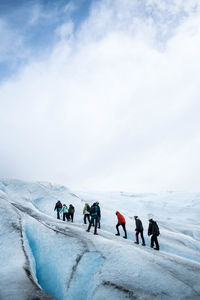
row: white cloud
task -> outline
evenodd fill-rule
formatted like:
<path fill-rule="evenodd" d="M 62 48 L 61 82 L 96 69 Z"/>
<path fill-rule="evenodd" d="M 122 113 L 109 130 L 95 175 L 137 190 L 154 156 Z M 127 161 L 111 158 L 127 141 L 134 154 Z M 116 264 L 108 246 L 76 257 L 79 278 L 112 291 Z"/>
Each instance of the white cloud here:
<path fill-rule="evenodd" d="M 56 29 L 56 33 L 60 39 L 65 40 L 67 39 L 73 34 L 74 26 L 72 21 L 65 23 L 61 25 L 61 26 Z"/>
<path fill-rule="evenodd" d="M 149 191 L 163 189 L 198 189 L 199 165 L 198 153 L 200 149 L 199 136 L 199 72 L 200 68 L 199 49 L 199 12 L 194 13 L 190 5 L 187 9 L 188 16 L 173 32 L 172 36 L 165 44 L 163 50 L 159 51 L 156 43 L 157 25 L 136 13 L 137 1 L 116 1 L 111 5 L 111 1 L 102 1 L 92 8 L 91 14 L 79 31 L 73 34 L 71 23 L 67 23 L 57 29 L 62 40 L 55 45 L 53 53 L 46 60 L 30 63 L 14 80 L 10 80 L 0 88 L 0 126 L 1 136 L 4 147 L 0 151 L 4 160 L 15 164 L 9 176 L 33 179 L 51 180 L 67 184 L 73 187 L 86 187 L 100 189 L 124 189 L 142 191 Z M 172 11 L 171 5 L 167 6 L 167 2 L 158 1 L 159 10 L 169 9 L 170 13 L 174 13 L 183 8 L 186 2 L 178 2 Z M 148 1 L 148 5 L 153 5 L 154 1 Z"/>
<path fill-rule="evenodd" d="M 29 23 L 30 25 L 34 25 L 37 24 L 40 19 L 44 17 L 44 14 L 43 14 L 41 5 L 38 3 L 39 4 L 35 4 L 32 8 L 31 17 L 30 15 Z"/>

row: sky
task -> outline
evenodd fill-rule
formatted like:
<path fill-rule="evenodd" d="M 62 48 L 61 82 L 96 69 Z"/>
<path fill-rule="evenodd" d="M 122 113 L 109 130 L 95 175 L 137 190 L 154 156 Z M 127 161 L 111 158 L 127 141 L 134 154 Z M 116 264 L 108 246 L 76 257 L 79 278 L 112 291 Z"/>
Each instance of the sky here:
<path fill-rule="evenodd" d="M 148 192 L 172 190 L 200 191 L 199 183 L 200 171 L 200 121 L 199 116 L 200 82 L 200 4 L 198 0 L 114 0 L 79 0 L 75 1 L 59 0 L 0 0 L 0 136 L 1 140 L 0 155 L 0 178 L 14 178 L 32 181 L 48 181 L 64 184 L 73 189 L 83 189 L 102 191 L 117 191 Z"/>

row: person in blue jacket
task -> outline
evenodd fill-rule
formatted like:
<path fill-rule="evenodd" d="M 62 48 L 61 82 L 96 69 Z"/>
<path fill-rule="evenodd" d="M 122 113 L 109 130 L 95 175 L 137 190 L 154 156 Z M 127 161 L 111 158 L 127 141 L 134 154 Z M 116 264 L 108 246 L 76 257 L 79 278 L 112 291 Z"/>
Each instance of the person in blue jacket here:
<path fill-rule="evenodd" d="M 63 220 L 64 222 L 66 218 L 68 221 L 68 208 L 65 203 L 64 205 L 63 203 L 62 211 L 61 211 L 63 214 Z"/>
<path fill-rule="evenodd" d="M 87 230 L 85 231 L 89 232 L 92 225 L 93 223 L 94 225 L 94 233 L 95 235 L 99 234 L 97 232 L 97 225 L 101 217 L 101 213 L 99 205 L 99 202 L 95 202 L 91 207 L 90 209 L 90 213 L 91 217 L 89 225 Z"/>

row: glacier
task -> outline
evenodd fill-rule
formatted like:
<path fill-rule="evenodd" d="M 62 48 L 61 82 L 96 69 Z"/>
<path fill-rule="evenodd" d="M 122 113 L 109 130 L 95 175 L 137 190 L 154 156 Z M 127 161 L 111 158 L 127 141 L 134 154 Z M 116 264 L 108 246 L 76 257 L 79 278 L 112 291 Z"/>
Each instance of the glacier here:
<path fill-rule="evenodd" d="M 200 299 L 200 222 L 199 218 L 200 204 L 200 193 L 180 192 L 169 191 L 160 193 L 93 192 L 73 191 L 64 186 L 45 182 L 29 182 L 7 179 L 0 179 L 0 242 L 0 299 L 18 300 L 29 299 L 89 300 L 118 299 Z M 83 224 L 83 207 L 86 202 L 90 204 L 98 200 L 101 208 L 101 229 L 98 229 L 99 236 L 86 232 L 87 225 Z M 75 218 L 74 223 L 57 220 L 54 209 L 55 203 L 59 200 L 67 205 L 73 204 L 75 208 Z M 160 251 L 154 251 L 149 246 L 150 240 L 147 235 L 148 221 L 151 217 L 155 219 L 159 225 L 161 234 L 159 237 Z M 116 210 L 120 211 L 126 217 L 128 240 L 115 236 Z M 135 232 L 134 215 L 138 215 L 143 222 L 146 247 L 134 244 L 135 238 Z"/>

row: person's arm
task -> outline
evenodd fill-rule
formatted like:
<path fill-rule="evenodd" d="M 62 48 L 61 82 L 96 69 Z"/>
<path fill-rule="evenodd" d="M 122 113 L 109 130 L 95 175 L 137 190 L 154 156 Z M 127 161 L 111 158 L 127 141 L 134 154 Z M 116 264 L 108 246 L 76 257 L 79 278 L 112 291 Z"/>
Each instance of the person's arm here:
<path fill-rule="evenodd" d="M 135 231 L 138 231 L 139 229 L 139 228 L 138 224 L 139 226 L 138 221 L 136 218 L 135 223 L 136 226 Z"/>
<path fill-rule="evenodd" d="M 152 233 L 152 224 L 150 222 L 148 229 L 148 235 L 151 235 Z"/>
<path fill-rule="evenodd" d="M 99 208 L 98 217 L 101 218 L 101 211 L 99 206 Z"/>

